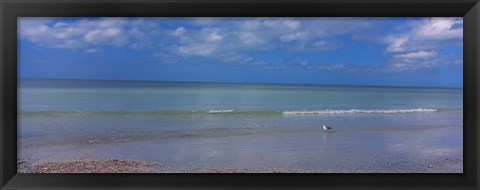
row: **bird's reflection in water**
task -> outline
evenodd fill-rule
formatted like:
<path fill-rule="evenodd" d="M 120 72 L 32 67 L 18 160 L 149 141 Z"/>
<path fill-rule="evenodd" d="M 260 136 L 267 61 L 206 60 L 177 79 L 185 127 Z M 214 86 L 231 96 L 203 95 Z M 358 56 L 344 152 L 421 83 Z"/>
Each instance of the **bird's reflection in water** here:
<path fill-rule="evenodd" d="M 323 132 L 322 135 L 322 143 L 325 144 L 329 144 L 330 142 L 330 137 L 331 133 L 329 132 Z"/>

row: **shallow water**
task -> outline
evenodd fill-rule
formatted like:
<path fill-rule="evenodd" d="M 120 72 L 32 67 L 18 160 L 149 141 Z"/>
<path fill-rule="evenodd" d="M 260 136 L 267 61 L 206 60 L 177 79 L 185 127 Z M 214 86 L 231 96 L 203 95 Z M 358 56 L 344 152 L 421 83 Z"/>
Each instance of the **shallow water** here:
<path fill-rule="evenodd" d="M 19 93 L 19 159 L 31 159 L 35 161 L 110 158 L 139 159 L 153 161 L 176 167 L 227 167 L 250 168 L 266 167 L 287 168 L 332 172 L 391 172 L 397 170 L 412 172 L 421 172 L 427 163 L 448 159 L 457 159 L 463 157 L 463 98 L 461 89 L 335 86 L 199 83 L 108 81 L 44 80 L 21 79 Z M 321 127 L 324 123 L 334 128 L 334 132 L 323 132 Z M 462 172 L 447 166 L 439 172 Z"/>

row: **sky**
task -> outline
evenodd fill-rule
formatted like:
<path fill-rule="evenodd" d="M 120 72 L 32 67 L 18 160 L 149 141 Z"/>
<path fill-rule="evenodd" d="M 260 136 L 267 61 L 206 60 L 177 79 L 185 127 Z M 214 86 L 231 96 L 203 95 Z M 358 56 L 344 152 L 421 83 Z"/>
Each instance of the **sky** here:
<path fill-rule="evenodd" d="M 463 18 L 432 18 L 428 17 L 416 18 L 332 18 L 325 17 L 311 18 L 283 18 L 279 17 L 263 18 L 198 18 L 32 18 L 24 17 L 18 19 L 18 48 L 19 77 L 24 78 L 124 80 L 160 81 L 235 82 L 352 85 L 456 87 L 463 87 Z"/>

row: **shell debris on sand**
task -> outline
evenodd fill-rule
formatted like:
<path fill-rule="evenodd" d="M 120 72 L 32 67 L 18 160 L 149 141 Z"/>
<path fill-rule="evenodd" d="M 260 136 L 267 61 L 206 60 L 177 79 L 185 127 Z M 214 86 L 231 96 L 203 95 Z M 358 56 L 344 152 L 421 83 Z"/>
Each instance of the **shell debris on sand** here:
<path fill-rule="evenodd" d="M 24 173 L 157 173 L 163 171 L 163 166 L 161 165 L 144 161 L 132 160 L 128 160 L 110 159 L 108 160 L 85 160 L 77 161 L 79 160 L 56 162 L 48 162 L 32 164 L 28 163 L 25 161 L 18 165 L 19 172 Z"/>
<path fill-rule="evenodd" d="M 216 167 L 174 167 L 153 162 L 138 160 L 124 160 L 118 159 L 96 160 L 81 160 L 59 161 L 43 161 L 33 162 L 30 160 L 17 160 L 17 169 L 18 173 L 445 173 L 445 171 L 451 171 L 447 173 L 461 173 L 463 170 L 463 158 L 450 157 L 420 162 L 412 163 L 387 160 L 379 167 L 363 166 L 351 166 L 342 164 L 337 166 L 327 167 L 320 169 L 304 169 L 288 167 L 266 167 L 244 168 Z M 349 163 L 349 160 L 344 161 Z"/>

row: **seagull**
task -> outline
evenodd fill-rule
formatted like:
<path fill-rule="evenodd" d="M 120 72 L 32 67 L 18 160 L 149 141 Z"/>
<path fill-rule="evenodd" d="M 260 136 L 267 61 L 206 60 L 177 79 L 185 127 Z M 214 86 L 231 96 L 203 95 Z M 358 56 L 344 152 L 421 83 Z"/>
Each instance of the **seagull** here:
<path fill-rule="evenodd" d="M 327 126 L 324 124 L 323 125 L 323 129 L 324 131 L 328 131 L 329 132 L 333 130 L 332 128 Z"/>

